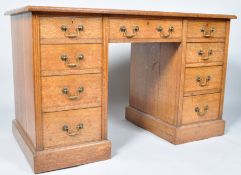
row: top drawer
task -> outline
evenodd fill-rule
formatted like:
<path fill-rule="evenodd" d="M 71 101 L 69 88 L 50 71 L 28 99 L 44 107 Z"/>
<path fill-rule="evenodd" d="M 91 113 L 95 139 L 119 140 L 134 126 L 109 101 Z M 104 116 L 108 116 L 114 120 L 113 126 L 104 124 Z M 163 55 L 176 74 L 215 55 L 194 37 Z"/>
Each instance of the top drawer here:
<path fill-rule="evenodd" d="M 149 19 L 127 18 L 110 18 L 109 23 L 110 30 L 109 34 L 110 40 L 121 39 L 125 39 L 129 40 L 132 39 L 180 39 L 181 41 L 182 31 L 182 22 L 181 20 L 171 19 L 163 19 L 159 20 L 153 19 Z"/>
<path fill-rule="evenodd" d="M 102 18 L 100 17 L 89 17 L 83 16 L 85 17 L 41 17 L 40 20 L 40 33 L 41 41 L 42 43 L 49 42 L 51 43 L 56 42 L 76 42 L 85 41 L 82 39 L 93 39 L 99 41 L 97 40 L 102 38 Z"/>
<path fill-rule="evenodd" d="M 198 21 L 192 20 L 194 21 L 188 21 L 188 26 L 187 37 L 192 38 L 223 38 L 225 37 L 226 29 L 226 22 L 222 21 Z"/>

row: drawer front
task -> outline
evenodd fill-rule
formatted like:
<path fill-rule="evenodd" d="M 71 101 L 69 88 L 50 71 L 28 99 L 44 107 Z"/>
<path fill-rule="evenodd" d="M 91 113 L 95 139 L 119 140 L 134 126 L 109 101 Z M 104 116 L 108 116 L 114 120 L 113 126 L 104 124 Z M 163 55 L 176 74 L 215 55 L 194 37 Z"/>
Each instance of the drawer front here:
<path fill-rule="evenodd" d="M 110 39 L 143 39 L 141 38 L 150 39 L 158 39 L 181 38 L 182 34 L 182 21 L 180 20 L 164 20 L 166 19 L 160 20 L 144 19 L 116 18 L 110 18 L 109 23 L 110 21 L 110 33 L 109 35 Z"/>
<path fill-rule="evenodd" d="M 218 62 L 223 62 L 224 54 L 224 43 L 188 43 L 187 46 L 187 50 L 186 63 L 201 63 Z"/>
<path fill-rule="evenodd" d="M 46 77 L 42 77 L 42 101 L 43 111 L 46 112 L 65 110 L 83 108 L 100 106 L 101 102 L 101 74 L 84 74 L 82 75 L 78 75 L 58 76 Z"/>
<path fill-rule="evenodd" d="M 188 26 L 187 37 L 200 38 L 223 38 L 225 37 L 226 29 L 226 22 L 220 21 L 188 21 Z"/>
<path fill-rule="evenodd" d="M 77 73 L 81 73 L 81 70 L 90 69 L 101 69 L 102 46 L 101 44 L 100 44 L 71 44 L 67 45 L 41 45 L 41 65 L 42 75 L 53 75 Z"/>
<path fill-rule="evenodd" d="M 87 109 L 84 109 L 65 111 L 49 113 L 43 113 L 43 130 L 44 144 L 44 148 L 48 148 L 58 146 L 63 146 L 77 144 L 81 143 L 101 140 L 101 108 L 91 108 Z"/>
<path fill-rule="evenodd" d="M 183 109 L 182 120 L 182 124 L 187 124 L 191 123 L 218 119 L 219 111 L 220 97 L 220 93 L 213 93 L 215 94 L 200 95 L 194 96 L 184 97 Z"/>
<path fill-rule="evenodd" d="M 41 17 L 40 20 L 40 35 L 41 39 L 64 39 L 71 40 L 89 38 L 94 38 L 94 39 L 98 38 L 102 38 L 102 18 L 100 17 L 89 17 L 83 16 L 85 17 Z"/>
<path fill-rule="evenodd" d="M 196 91 L 203 90 L 216 89 L 220 89 L 221 85 L 222 67 L 223 66 L 212 66 L 210 67 L 204 67 L 190 68 L 186 68 L 185 73 L 185 92 Z"/>

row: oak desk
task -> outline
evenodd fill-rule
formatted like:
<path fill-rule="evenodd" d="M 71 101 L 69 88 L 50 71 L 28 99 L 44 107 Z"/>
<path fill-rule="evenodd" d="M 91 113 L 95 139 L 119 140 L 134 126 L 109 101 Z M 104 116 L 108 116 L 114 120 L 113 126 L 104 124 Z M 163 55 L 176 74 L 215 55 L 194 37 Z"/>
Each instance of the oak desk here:
<path fill-rule="evenodd" d="M 7 12 L 11 16 L 14 72 L 16 118 L 13 122 L 13 132 L 32 167 L 36 173 L 63 168 L 111 158 L 111 142 L 107 140 L 108 60 L 108 42 L 132 42 L 131 53 L 130 96 L 129 105 L 126 109 L 126 119 L 141 127 L 146 129 L 174 144 L 178 144 L 224 134 L 224 123 L 222 115 L 229 36 L 230 20 L 237 17 L 232 15 L 201 14 L 119 10 L 27 6 L 23 8 Z"/>

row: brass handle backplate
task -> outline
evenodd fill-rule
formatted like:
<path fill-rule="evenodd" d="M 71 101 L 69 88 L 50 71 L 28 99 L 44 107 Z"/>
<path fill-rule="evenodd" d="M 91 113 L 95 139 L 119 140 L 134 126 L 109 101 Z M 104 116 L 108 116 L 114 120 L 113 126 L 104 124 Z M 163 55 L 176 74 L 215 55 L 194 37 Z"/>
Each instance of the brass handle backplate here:
<path fill-rule="evenodd" d="M 210 56 L 213 55 L 213 50 L 211 49 L 209 49 L 207 53 L 205 51 L 201 50 L 198 52 L 198 55 L 202 57 L 200 58 L 205 61 L 208 60 L 209 60 Z"/>
<path fill-rule="evenodd" d="M 77 94 L 72 95 L 69 91 L 70 90 L 66 87 L 63 88 L 62 91 L 63 94 L 67 95 L 68 99 L 71 100 L 75 100 L 79 98 L 80 97 L 80 93 L 84 92 L 84 87 L 80 86 L 82 87 L 79 87 L 76 91 Z"/>
<path fill-rule="evenodd" d="M 203 37 L 209 38 L 212 37 L 213 32 L 214 34 L 215 28 L 213 27 L 208 28 L 207 26 L 202 26 L 200 30 L 203 34 Z"/>
<path fill-rule="evenodd" d="M 169 26 L 167 33 L 164 33 L 164 30 L 162 26 L 158 26 L 156 29 L 158 33 L 159 32 L 161 37 L 166 38 L 170 37 L 171 35 L 174 31 L 174 27 L 173 26 Z"/>
<path fill-rule="evenodd" d="M 195 107 L 195 109 L 194 109 L 198 116 L 203 116 L 207 113 L 209 108 L 207 104 L 206 107 L 205 105 L 202 111 L 200 108 L 201 107 Z"/>
<path fill-rule="evenodd" d="M 67 25 L 63 25 L 62 24 L 61 29 L 64 33 L 64 36 L 68 38 L 74 38 L 78 37 L 80 32 L 83 31 L 84 31 L 84 26 L 83 25 L 79 25 L 76 27 L 74 32 L 70 32 L 69 27 Z"/>
<path fill-rule="evenodd" d="M 126 27 L 125 26 L 121 26 L 120 28 L 120 32 L 122 32 L 124 37 L 128 38 L 132 38 L 136 36 L 138 31 L 139 31 L 139 26 L 133 26 L 131 35 L 129 32 L 128 32 Z"/>
<path fill-rule="evenodd" d="M 208 85 L 208 83 L 211 79 L 211 76 L 202 77 L 198 76 L 197 75 L 196 80 L 199 84 L 199 86 L 203 87 Z"/>
<path fill-rule="evenodd" d="M 64 125 L 62 128 L 63 131 L 66 132 L 67 135 L 70 136 L 75 136 L 79 134 L 80 134 L 80 130 L 84 128 L 84 127 L 83 123 L 81 123 L 77 125 L 76 126 L 74 131 L 70 129 L 68 125 Z"/>
<path fill-rule="evenodd" d="M 83 54 L 79 54 L 76 58 L 76 63 L 70 63 L 68 56 L 66 54 L 62 54 L 60 57 L 61 60 L 64 61 L 66 66 L 70 68 L 72 68 L 77 67 L 80 63 L 80 61 L 84 59 L 84 55 Z"/>

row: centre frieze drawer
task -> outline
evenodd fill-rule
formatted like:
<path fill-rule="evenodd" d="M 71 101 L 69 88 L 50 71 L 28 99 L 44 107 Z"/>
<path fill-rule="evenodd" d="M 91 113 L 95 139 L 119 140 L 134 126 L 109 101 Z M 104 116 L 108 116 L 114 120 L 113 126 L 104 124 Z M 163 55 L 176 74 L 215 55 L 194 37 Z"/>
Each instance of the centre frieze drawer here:
<path fill-rule="evenodd" d="M 101 74 L 84 74 L 82 75 L 76 75 L 60 76 L 42 77 L 42 108 L 43 112 L 59 111 L 64 110 L 76 109 L 81 108 L 96 107 L 101 105 Z"/>
<path fill-rule="evenodd" d="M 149 39 L 181 39 L 182 33 L 182 21 L 177 19 L 160 19 L 162 20 L 153 19 L 127 18 L 110 18 L 109 23 L 110 29 L 109 36 L 111 40 L 114 39 L 144 39 L 142 38 Z"/>

